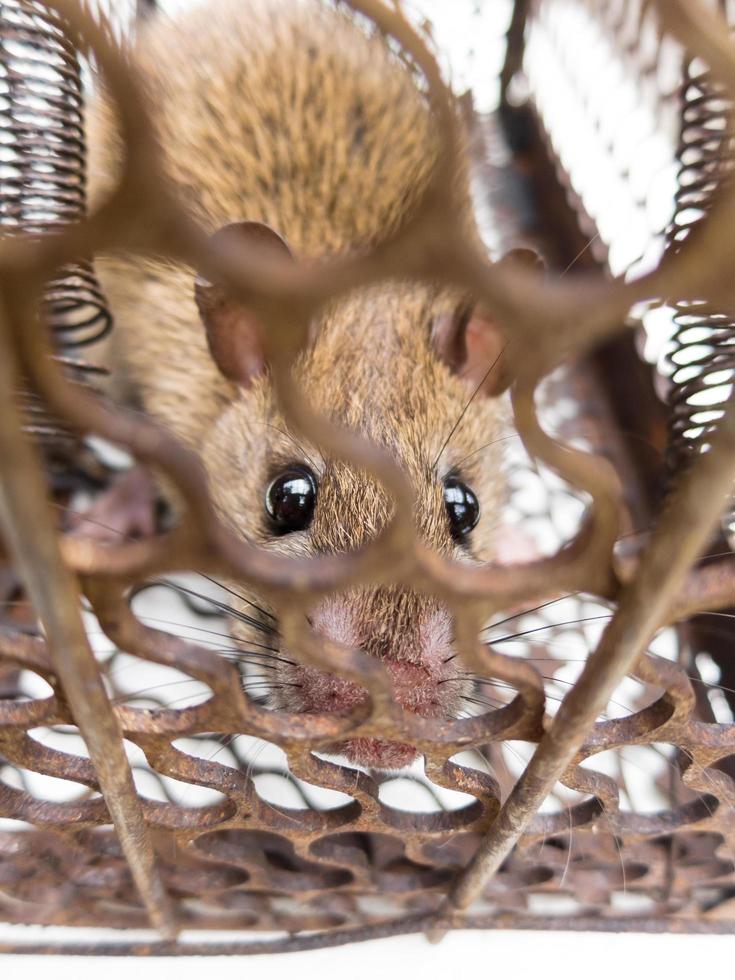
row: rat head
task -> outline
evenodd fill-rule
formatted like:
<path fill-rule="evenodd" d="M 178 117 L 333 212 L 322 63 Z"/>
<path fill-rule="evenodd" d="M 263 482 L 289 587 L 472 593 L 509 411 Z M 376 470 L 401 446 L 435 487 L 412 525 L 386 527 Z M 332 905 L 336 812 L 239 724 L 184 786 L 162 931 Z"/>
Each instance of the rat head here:
<path fill-rule="evenodd" d="M 313 329 L 313 341 L 294 366 L 294 383 L 314 410 L 381 445 L 405 471 L 415 492 L 417 531 L 424 544 L 461 562 L 501 560 L 499 528 L 504 497 L 502 450 L 508 411 L 499 393 L 503 377 L 499 362 L 505 340 L 492 320 L 444 289 L 404 282 L 361 289 L 326 309 Z M 215 503 L 230 526 L 249 541 L 287 555 L 313 556 L 355 550 L 377 535 L 393 513 L 392 499 L 368 474 L 344 462 L 333 460 L 289 430 L 276 403 L 254 314 L 209 283 L 197 283 L 197 300 L 213 358 L 224 375 L 236 384 L 233 399 L 221 415 L 203 452 Z M 310 613 L 311 629 L 335 642 L 361 648 L 384 662 L 393 682 L 396 699 L 405 709 L 425 716 L 456 717 L 467 687 L 453 645 L 453 625 L 448 611 L 436 600 L 401 586 L 362 587 L 323 599 Z M 271 634 L 268 641 L 286 661 L 273 661 L 271 704 L 293 712 L 345 713 L 368 698 L 367 692 L 356 684 L 301 663 Z M 408 745 L 357 737 L 339 748 L 356 762 L 394 769 L 410 762 L 416 751 Z M 263 225 L 229 226 L 229 232 L 254 236 L 283 251 L 286 243 Z M 263 633 L 238 621 L 232 629 L 243 642 L 263 644 Z"/>

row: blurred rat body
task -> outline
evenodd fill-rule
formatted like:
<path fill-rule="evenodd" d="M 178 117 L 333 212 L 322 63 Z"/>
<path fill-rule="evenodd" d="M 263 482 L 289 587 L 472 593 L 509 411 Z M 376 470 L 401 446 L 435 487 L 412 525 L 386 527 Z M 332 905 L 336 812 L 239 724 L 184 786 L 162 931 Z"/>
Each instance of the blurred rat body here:
<path fill-rule="evenodd" d="M 168 174 L 191 210 L 208 231 L 256 236 L 307 258 L 361 253 L 396 231 L 409 217 L 426 186 L 437 158 L 435 122 L 410 73 L 379 35 L 370 36 L 349 15 L 313 0 L 216 0 L 174 20 L 153 19 L 136 52 Z M 195 286 L 194 272 L 168 262 L 128 256 L 100 258 L 97 268 L 116 320 L 112 368 L 134 402 L 201 455 L 213 500 L 224 520 L 248 541 L 285 554 L 310 556 L 358 549 L 384 526 L 393 507 L 387 493 L 354 467 L 328 458 L 290 432 L 279 411 L 249 311 L 223 302 L 214 286 Z M 391 282 L 364 288 L 328 306 L 315 325 L 313 342 L 294 367 L 294 381 L 315 410 L 379 443 L 402 465 L 416 491 L 418 532 L 425 544 L 456 560 L 483 561 L 498 558 L 498 532 L 505 489 L 501 441 L 508 410 L 484 377 L 500 349 L 495 326 L 438 285 Z M 426 716 L 455 717 L 467 686 L 453 648 L 453 624 L 442 603 L 401 586 L 354 589 L 325 599 L 310 614 L 313 630 L 339 643 L 360 647 L 385 662 L 403 708 Z M 368 697 L 361 687 L 307 665 L 277 661 L 269 704 L 289 712 L 345 712 Z M 338 747 L 356 762 L 381 768 L 401 768 L 415 756 L 413 746 L 357 737 Z M 115 170 L 110 126 L 102 125 L 91 162 L 95 194 L 103 193 Z M 264 633 L 233 620 L 232 634 L 244 644 L 261 641 Z M 237 345 L 221 344 L 223 311 L 237 320 Z M 245 596 L 262 605 L 262 597 L 245 590 Z"/>

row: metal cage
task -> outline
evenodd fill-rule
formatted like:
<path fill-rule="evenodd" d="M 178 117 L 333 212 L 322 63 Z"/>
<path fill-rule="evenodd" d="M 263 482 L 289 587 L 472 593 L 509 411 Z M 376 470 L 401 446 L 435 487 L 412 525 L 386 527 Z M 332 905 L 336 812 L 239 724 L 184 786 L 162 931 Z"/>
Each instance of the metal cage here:
<path fill-rule="evenodd" d="M 505 215 L 512 237 L 538 242 L 553 271 L 544 281 L 491 264 L 455 226 L 452 174 L 460 154 L 455 103 L 444 86 L 429 44 L 396 7 L 371 0 L 349 2 L 395 42 L 425 80 L 444 146 L 438 174 L 409 227 L 370 256 L 349 263 L 287 270 L 252 248 L 214 256 L 182 204 L 163 191 L 156 149 L 133 73 L 102 17 L 95 21 L 70 0 L 0 2 L 0 130 L 3 134 L 0 353 L 0 917 L 4 922 L 119 929 L 119 941 L 2 942 L 4 952 L 240 953 L 302 949 L 417 931 L 439 938 L 448 928 L 618 929 L 735 932 L 735 733 L 730 638 L 735 585 L 727 503 L 735 475 L 735 418 L 730 402 L 733 299 L 728 254 L 733 239 L 730 116 L 735 86 L 735 49 L 724 27 L 727 12 L 700 0 L 515 0 L 497 114 L 471 117 L 471 144 L 480 203 Z M 110 245 L 215 269 L 260 299 L 274 343 L 273 378 L 283 413 L 293 428 L 331 450 L 346 446 L 396 499 L 396 519 L 364 552 L 294 561 L 261 552 L 229 533 L 214 513 L 197 460 L 150 421 L 104 402 L 80 378 L 79 343 L 93 340 L 113 322 L 92 273 L 92 258 Z M 514 519 L 547 528 L 545 556 L 516 567 L 457 566 L 416 546 L 402 476 L 376 448 L 300 414 L 277 342 L 286 336 L 279 309 L 300 320 L 304 343 L 310 312 L 338 293 L 389 272 L 455 283 L 479 295 L 512 326 L 513 410 L 522 445 L 513 458 Z M 478 675 L 479 709 L 450 721 L 420 718 L 398 710 L 380 664 L 360 651 L 297 641 L 302 659 L 364 684 L 374 698 L 369 717 L 295 716 L 270 710 L 245 690 L 241 670 L 204 640 L 223 611 L 216 598 L 196 597 L 177 573 L 187 570 L 253 584 L 277 607 L 284 636 L 303 636 L 303 615 L 317 597 L 363 581 L 409 582 L 439 597 L 451 610 L 463 659 Z M 186 519 L 148 539 L 108 547 L 60 529 L 58 515 L 75 491 L 99 488 L 108 471 L 78 439 L 92 435 L 123 448 L 140 464 L 162 468 L 184 501 Z M 94 59 L 117 106 L 126 156 L 118 185 L 102 209 L 86 221 L 79 56 Z M 422 778 L 360 771 L 314 754 L 345 732 L 413 742 L 425 758 Z M 208 626 L 175 635 L 148 620 L 163 592 L 193 607 Z M 661 372 L 641 355 L 648 318 L 668 319 L 672 370 Z M 630 773 L 642 771 L 657 805 L 637 807 Z M 425 228 L 441 222 L 443 249 L 425 250 Z M 561 636 L 578 654 L 568 659 L 542 643 Z M 259 759 L 241 749 L 257 738 L 274 750 Z M 557 516 L 560 500 L 574 501 L 572 525 Z M 167 683 L 195 685 L 183 704 Z M 407 809 L 395 787 L 402 778 L 414 794 Z M 611 223 L 606 193 L 629 225 Z M 222 942 L 198 941 L 203 930 L 223 930 Z M 161 938 L 139 939 L 129 932 L 151 926 Z M 490 642 L 476 642 L 488 622 Z"/>

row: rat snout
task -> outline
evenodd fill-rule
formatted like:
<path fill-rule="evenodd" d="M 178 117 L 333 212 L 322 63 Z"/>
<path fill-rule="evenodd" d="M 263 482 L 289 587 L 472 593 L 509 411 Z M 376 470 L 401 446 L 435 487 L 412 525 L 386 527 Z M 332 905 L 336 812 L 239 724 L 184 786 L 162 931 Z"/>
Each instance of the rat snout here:
<path fill-rule="evenodd" d="M 388 661 L 386 666 L 391 678 L 397 703 L 406 710 L 428 717 L 445 715 L 438 684 L 438 679 L 432 675 L 428 668 L 410 662 Z M 439 685 L 440 688 L 446 685 Z"/>
<path fill-rule="evenodd" d="M 397 703 L 406 710 L 427 717 L 450 717 L 455 714 L 463 682 L 460 668 L 451 643 L 451 620 L 446 610 L 419 605 L 415 616 L 406 616 L 406 601 L 400 606 L 401 618 L 393 621 L 387 616 L 383 598 L 381 602 L 383 616 L 375 617 L 377 628 L 368 614 L 376 612 L 373 596 L 356 593 L 349 596 L 329 597 L 312 611 L 311 622 L 314 632 L 342 645 L 361 648 L 384 663 L 390 677 Z M 346 714 L 369 699 L 368 692 L 361 685 L 305 664 L 296 664 L 289 672 L 289 708 L 299 711 Z"/>
<path fill-rule="evenodd" d="M 292 684 L 298 685 L 298 699 L 303 707 L 299 709 L 315 713 L 347 714 L 354 708 L 365 703 L 369 698 L 368 690 L 358 684 L 308 665 L 297 665 L 291 672 Z M 396 701 L 405 710 L 428 717 L 446 715 L 446 697 L 452 698 L 451 689 L 445 693 L 441 691 L 442 686 L 427 668 L 413 663 L 386 660 L 385 665 L 390 676 Z M 450 674 L 445 680 L 450 681 L 454 679 Z"/>
<path fill-rule="evenodd" d="M 298 665 L 292 675 L 298 678 L 299 690 L 295 692 L 299 697 L 301 711 L 346 715 L 352 708 L 366 703 L 370 696 L 365 688 L 344 679 L 305 665 Z M 425 668 L 410 663 L 388 662 L 386 666 L 393 682 L 396 700 L 405 709 L 425 716 L 444 715 L 442 704 L 437 698 L 437 684 Z M 370 768 L 393 770 L 401 769 L 411 764 L 418 754 L 414 745 L 365 736 L 348 739 L 332 746 L 328 750 L 347 757 L 351 762 Z M 446 688 L 457 686 L 447 683 Z"/>
<path fill-rule="evenodd" d="M 388 603 L 386 593 L 360 591 L 344 596 L 327 598 L 313 610 L 310 619 L 314 632 L 343 645 L 361 648 L 382 661 L 390 677 L 396 702 L 407 711 L 425 717 L 450 718 L 456 716 L 464 689 L 468 686 L 452 645 L 451 619 L 447 611 L 407 592 L 394 593 Z M 369 700 L 368 690 L 358 684 L 309 665 L 298 663 L 289 668 L 287 685 L 281 687 L 279 698 L 281 706 L 296 712 L 346 715 Z M 410 744 L 363 736 L 350 739 L 332 747 L 332 751 L 345 755 L 352 762 L 372 768 L 399 769 L 409 765 L 417 755 L 416 748 Z"/>

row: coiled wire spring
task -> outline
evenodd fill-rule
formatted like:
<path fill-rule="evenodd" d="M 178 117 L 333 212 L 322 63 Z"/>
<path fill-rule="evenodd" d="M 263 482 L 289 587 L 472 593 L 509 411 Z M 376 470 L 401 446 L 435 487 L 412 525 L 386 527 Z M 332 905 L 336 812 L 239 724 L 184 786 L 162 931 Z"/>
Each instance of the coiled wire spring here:
<path fill-rule="evenodd" d="M 675 473 L 692 456 L 707 450 L 711 436 L 723 414 L 735 374 L 735 316 L 714 308 L 703 298 L 689 297 L 672 303 L 675 329 L 668 358 L 671 373 L 668 457 L 669 473 Z M 674 217 L 667 233 L 667 247 L 676 251 L 709 212 L 720 188 L 730 177 L 729 159 L 732 149 L 729 125 L 732 107 L 712 81 L 709 71 L 695 60 L 685 66 L 682 94 L 682 118 L 678 150 L 679 176 Z"/>
<path fill-rule="evenodd" d="M 86 212 L 86 149 L 83 112 L 84 105 L 79 57 L 59 14 L 36 0 L 1 0 L 0 11 L 0 234 L 41 236 L 54 233 L 68 223 L 82 219 Z M 46 288 L 41 313 L 52 333 L 57 358 L 73 382 L 89 385 L 100 369 L 80 358 L 80 349 L 101 340 L 112 328 L 112 319 L 90 260 L 82 257 L 75 265 L 63 267 Z M 77 442 L 48 411 L 40 399 L 29 389 L 21 397 L 29 431 L 35 436 L 49 458 L 66 457 Z"/>

